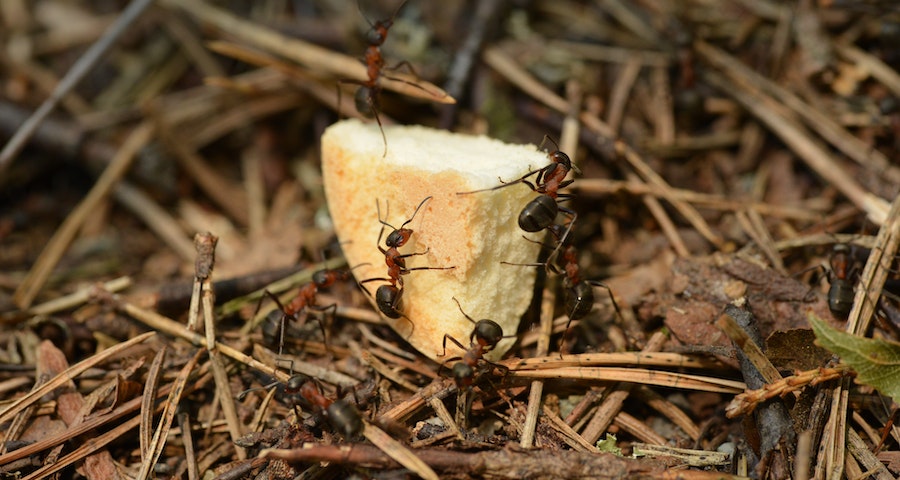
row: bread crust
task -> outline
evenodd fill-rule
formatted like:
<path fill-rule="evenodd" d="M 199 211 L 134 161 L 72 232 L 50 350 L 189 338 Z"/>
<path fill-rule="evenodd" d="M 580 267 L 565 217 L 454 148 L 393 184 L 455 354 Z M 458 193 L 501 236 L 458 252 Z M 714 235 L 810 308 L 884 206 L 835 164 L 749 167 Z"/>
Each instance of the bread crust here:
<path fill-rule="evenodd" d="M 468 345 L 473 325 L 462 315 L 452 299 L 457 297 L 463 309 L 474 319 L 488 318 L 498 322 L 507 336 L 516 333 L 520 319 L 531 301 L 537 268 L 499 264 L 503 261 L 517 263 L 534 262 L 541 246 L 525 239 L 516 222 L 520 210 L 537 195 L 523 184 L 495 190 L 462 195 L 456 193 L 499 185 L 498 176 L 511 181 L 549 162 L 534 146 L 507 145 L 495 140 L 416 127 L 385 127 L 389 153 L 382 159 L 383 143 L 377 127 L 348 119 L 328 128 L 322 138 L 322 169 L 326 196 L 337 235 L 357 281 L 387 276 L 384 256 L 375 245 L 382 227 L 378 219 L 377 199 L 383 220 L 398 229 L 425 198 L 431 196 L 408 226 L 415 232 L 400 253 L 427 252 L 407 258 L 407 267 L 456 267 L 451 270 L 423 270 L 404 275 L 403 312 L 411 322 L 384 318 L 399 334 L 422 353 L 439 362 L 460 354 L 459 349 L 447 341 L 447 355 L 441 356 L 445 333 Z M 513 344 L 513 339 L 504 339 L 487 358 L 497 359 Z M 364 284 L 372 294 L 383 281 Z M 381 247 L 392 228 L 385 228 Z M 541 234 L 530 234 L 531 239 L 541 239 Z M 473 151 L 483 155 L 473 158 Z"/>

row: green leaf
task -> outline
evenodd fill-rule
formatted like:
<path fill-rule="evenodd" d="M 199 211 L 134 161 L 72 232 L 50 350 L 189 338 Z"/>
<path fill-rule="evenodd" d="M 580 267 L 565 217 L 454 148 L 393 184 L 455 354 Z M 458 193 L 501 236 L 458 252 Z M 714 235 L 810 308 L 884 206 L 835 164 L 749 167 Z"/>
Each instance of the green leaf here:
<path fill-rule="evenodd" d="M 892 397 L 895 402 L 900 402 L 900 343 L 857 336 L 846 333 L 829 326 L 822 320 L 811 313 L 807 316 L 819 343 L 824 347 L 841 358 L 843 362 L 847 364 L 857 372 L 857 382 L 874 387 L 883 394 Z"/>
<path fill-rule="evenodd" d="M 605 439 L 601 439 L 596 443 L 596 447 L 602 452 L 607 453 L 611 453 L 622 457 L 622 452 L 620 448 L 616 446 L 617 437 L 615 435 L 607 433 Z"/>

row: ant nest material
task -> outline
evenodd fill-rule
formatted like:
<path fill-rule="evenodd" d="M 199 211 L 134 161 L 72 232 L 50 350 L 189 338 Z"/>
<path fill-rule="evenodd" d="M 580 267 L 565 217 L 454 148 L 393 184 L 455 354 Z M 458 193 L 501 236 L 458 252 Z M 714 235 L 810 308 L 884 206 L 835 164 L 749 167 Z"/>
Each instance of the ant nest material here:
<path fill-rule="evenodd" d="M 514 334 L 532 298 L 537 268 L 499 263 L 535 263 L 544 233 L 524 234 L 516 220 L 523 207 L 537 195 L 524 183 L 494 190 L 472 191 L 491 189 L 549 164 L 548 156 L 533 145 L 513 145 L 483 136 L 470 136 L 416 126 L 384 126 L 388 150 L 386 156 L 379 126 L 346 119 L 329 127 L 322 136 L 322 169 L 326 196 L 336 232 L 356 280 L 381 279 L 363 283 L 376 310 L 385 311 L 376 304 L 376 289 L 392 284 L 386 263 L 386 239 L 395 229 L 408 228 L 414 232 L 399 250 L 407 269 L 393 283 L 402 293 L 396 309 L 399 319 L 381 315 L 403 338 L 425 355 L 439 362 L 463 353 L 448 341 L 446 355 L 441 357 L 445 333 L 468 345 L 473 326 L 453 301 L 454 296 L 468 314 L 476 319 L 492 319 L 502 327 L 505 336 Z M 496 361 L 512 346 L 514 338 L 502 340 L 486 357 Z"/>

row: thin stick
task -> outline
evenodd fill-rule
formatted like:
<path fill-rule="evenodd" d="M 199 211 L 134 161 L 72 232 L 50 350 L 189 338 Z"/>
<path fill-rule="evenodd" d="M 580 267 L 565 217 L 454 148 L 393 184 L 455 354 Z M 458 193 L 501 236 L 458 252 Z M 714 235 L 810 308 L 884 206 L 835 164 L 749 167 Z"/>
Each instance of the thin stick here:
<path fill-rule="evenodd" d="M 807 131 L 782 105 L 753 86 L 745 83 L 733 76 L 727 76 L 708 70 L 704 70 L 704 79 L 715 87 L 729 94 L 780 138 L 812 169 L 827 182 L 833 185 L 855 205 L 866 213 L 869 219 L 879 225 L 884 224 L 889 206 L 885 200 L 869 192 L 853 179 L 838 163 L 834 156 L 809 137 Z"/>
<path fill-rule="evenodd" d="M 536 380 L 531 383 L 525 421 L 520 440 L 521 448 L 529 448 L 533 446 L 538 417 L 541 410 L 543 388 L 544 384 L 542 380 Z M 541 356 L 545 355 L 549 352 L 550 340 L 553 324 L 553 313 L 556 297 L 553 281 L 548 281 L 543 293 L 541 313 L 540 334 L 536 350 L 536 355 Z"/>
<path fill-rule="evenodd" d="M 196 0 L 163 0 L 162 3 L 171 8 L 180 8 L 198 19 L 253 45 L 303 64 L 312 71 L 319 73 L 330 73 L 340 77 L 362 81 L 367 80 L 366 67 L 356 58 L 331 51 L 298 39 L 285 36 L 273 30 L 242 19 L 216 7 Z M 439 87 L 409 75 L 396 73 L 391 75 L 397 79 L 381 77 L 381 87 L 403 94 L 440 103 L 452 104 L 457 102 Z"/>
<path fill-rule="evenodd" d="M 121 14 L 109 28 L 79 59 L 62 79 L 52 93 L 30 117 L 21 126 L 0 152 L 0 175 L 8 167 L 34 133 L 40 124 L 51 112 L 60 100 L 77 85 L 84 76 L 92 70 L 109 48 L 113 46 L 116 41 L 140 16 L 146 8 L 152 4 L 154 0 L 135 0 L 123 10 Z"/>

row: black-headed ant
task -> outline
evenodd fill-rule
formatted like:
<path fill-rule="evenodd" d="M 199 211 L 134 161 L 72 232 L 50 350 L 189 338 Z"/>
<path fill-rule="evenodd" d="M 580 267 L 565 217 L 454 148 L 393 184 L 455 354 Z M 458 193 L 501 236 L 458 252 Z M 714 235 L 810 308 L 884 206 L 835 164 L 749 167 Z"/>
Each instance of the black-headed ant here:
<path fill-rule="evenodd" d="M 556 149 L 547 153 L 551 163 L 542 168 L 528 173 L 516 180 L 509 182 L 504 182 L 501 178 L 502 185 L 488 189 L 457 193 L 461 195 L 504 188 L 519 183 L 523 183 L 540 195 L 529 202 L 518 215 L 518 225 L 524 231 L 533 233 L 549 228 L 553 225 L 558 213 L 562 212 L 570 217 L 567 230 L 561 237 L 560 245 L 563 241 L 577 218 L 577 213 L 573 210 L 560 206 L 559 202 L 572 197 L 570 194 L 559 193 L 559 190 L 573 183 L 573 179 L 565 180 L 570 170 L 579 171 L 572 163 L 568 155 L 560 151 L 557 143 L 546 134 L 538 149 L 542 149 L 548 140 L 553 143 Z M 535 174 L 537 175 L 533 183 L 527 179 Z"/>
<path fill-rule="evenodd" d="M 479 359 L 493 368 L 501 370 L 505 374 L 509 372 L 507 367 L 491 362 L 483 358 L 485 354 L 492 350 L 503 338 L 512 338 L 516 335 L 504 336 L 501 326 L 492 320 L 484 319 L 476 321 L 463 310 L 458 300 L 454 297 L 454 301 L 465 318 L 475 325 L 470 336 L 470 346 L 467 348 L 460 342 L 449 334 L 444 335 L 442 344 L 443 348 L 441 357 L 446 356 L 446 344 L 448 339 L 465 352 L 462 357 L 452 357 L 442 362 L 441 369 L 448 361 L 459 360 L 451 369 L 451 374 L 459 388 L 469 387 L 473 384 L 476 377 L 476 369 Z"/>
<path fill-rule="evenodd" d="M 337 282 L 349 280 L 351 270 L 334 270 L 325 268 L 314 272 L 310 282 L 300 287 L 297 294 L 288 304 L 284 305 L 280 302 L 277 296 L 266 290 L 263 294 L 273 300 L 279 308 L 268 315 L 266 324 L 263 329 L 263 334 L 265 342 L 270 345 L 278 344 L 279 356 L 283 351 L 284 336 L 288 321 L 297 321 L 301 314 L 312 310 L 323 313 L 327 316 L 329 313 L 333 316 L 337 308 L 336 304 L 321 306 L 316 305 L 317 296 L 320 289 L 331 287 Z M 313 319 L 318 322 L 323 335 L 323 339 L 327 338 L 324 322 L 317 318 Z"/>
<path fill-rule="evenodd" d="M 567 315 L 569 319 L 564 330 L 563 339 L 570 327 L 572 321 L 582 319 L 593 309 L 594 301 L 593 287 L 600 287 L 606 289 L 617 315 L 621 318 L 621 311 L 609 286 L 599 281 L 585 280 L 581 278 L 576 249 L 569 245 L 563 252 L 562 258 L 565 263 L 563 269 L 566 276 L 565 280 L 566 292 L 565 300 Z"/>
<path fill-rule="evenodd" d="M 355 105 L 358 112 L 368 118 L 374 118 L 379 126 L 383 138 L 384 146 L 384 157 L 387 152 L 387 142 L 379 112 L 380 106 L 379 101 L 382 88 L 379 82 L 380 78 L 384 77 L 403 82 L 424 90 L 421 86 L 414 83 L 384 75 L 386 69 L 396 70 L 403 66 L 407 67 L 414 75 L 412 67 L 408 62 L 403 61 L 393 67 L 385 67 L 385 61 L 381 51 L 381 47 L 387 39 L 388 32 L 393 25 L 394 19 L 407 0 L 403 0 L 389 19 L 372 22 L 362 13 L 362 8 L 358 2 L 357 6 L 361 14 L 371 28 L 366 35 L 367 48 L 363 58 L 367 73 L 367 80 L 359 80 L 349 79 L 339 80 L 339 85 L 344 83 L 360 85 L 354 96 Z M 338 91 L 340 104 L 340 87 Z"/>
<path fill-rule="evenodd" d="M 531 266 L 544 267 L 555 274 L 565 274 L 564 285 L 566 289 L 565 294 L 565 308 L 568 319 L 563 335 L 560 341 L 560 347 L 568 332 L 573 320 L 579 320 L 585 317 L 592 311 L 594 304 L 594 296 L 593 287 L 599 287 L 607 290 L 616 314 L 621 318 L 621 311 L 609 286 L 599 281 L 582 279 L 576 249 L 570 245 L 564 249 L 561 259 L 564 263 L 561 268 L 554 265 L 552 256 L 544 263 L 522 263 L 500 262 L 508 265 Z M 555 253 L 564 241 L 570 227 L 554 224 L 547 228 L 557 238 L 558 244 L 554 249 Z M 546 244 L 540 243 L 544 247 L 549 248 Z"/>
<path fill-rule="evenodd" d="M 855 290 L 854 286 L 849 278 L 850 274 L 850 248 L 847 244 L 839 243 L 834 245 L 832 251 L 830 259 L 831 273 L 829 277 L 830 287 L 828 291 L 828 302 L 829 308 L 836 317 L 846 319 L 852 309 L 855 294 Z"/>
<path fill-rule="evenodd" d="M 361 415 L 356 407 L 346 399 L 340 398 L 334 401 L 323 394 L 320 386 L 316 380 L 303 374 L 293 374 L 284 385 L 284 392 L 287 401 L 295 405 L 304 401 L 308 404 L 320 410 L 326 417 L 334 430 L 340 432 L 347 438 L 356 436 L 364 430 L 364 423 Z"/>
<path fill-rule="evenodd" d="M 415 217 L 424 204 L 433 197 L 428 196 L 417 207 L 412 216 L 408 219 L 398 228 L 391 225 L 381 217 L 380 204 L 376 198 L 376 207 L 379 221 L 382 225 L 377 241 L 378 249 L 385 257 L 385 262 L 388 268 L 387 277 L 371 278 L 361 281 L 360 285 L 374 281 L 386 281 L 390 283 L 379 286 L 375 295 L 376 304 L 381 312 L 387 317 L 395 319 L 405 317 L 401 311 L 401 307 L 403 288 L 403 276 L 417 270 L 448 270 L 456 267 L 418 267 L 410 268 L 406 266 L 406 258 L 426 254 L 428 250 L 403 254 L 399 253 L 399 248 L 404 247 L 413 233 L 412 229 L 406 227 Z M 386 226 L 392 229 L 385 240 L 386 249 L 380 245 Z M 370 294 L 368 290 L 362 287 Z"/>

